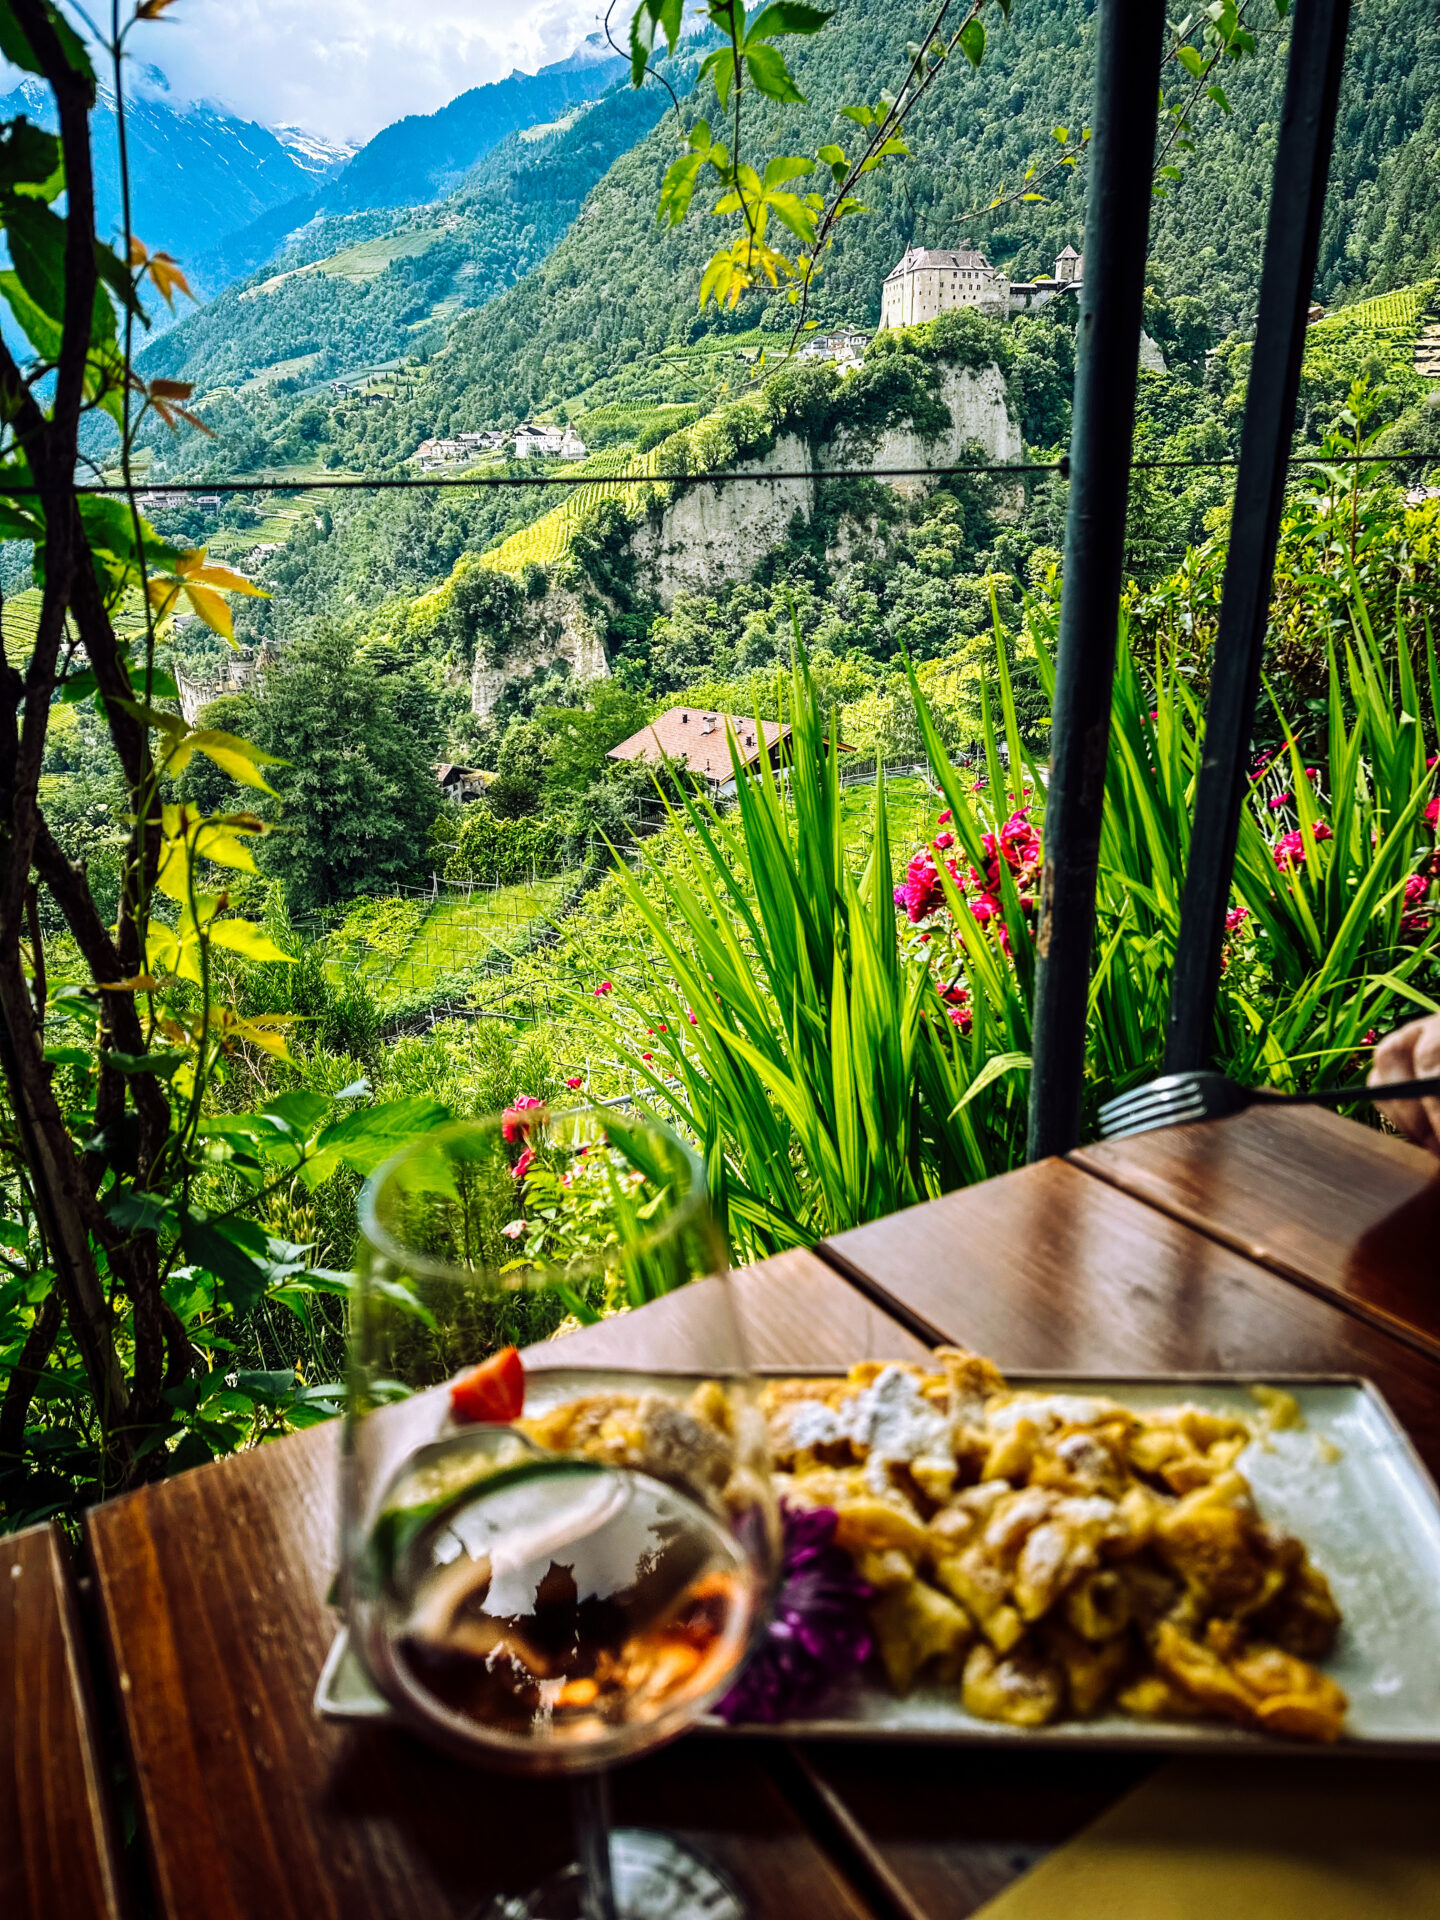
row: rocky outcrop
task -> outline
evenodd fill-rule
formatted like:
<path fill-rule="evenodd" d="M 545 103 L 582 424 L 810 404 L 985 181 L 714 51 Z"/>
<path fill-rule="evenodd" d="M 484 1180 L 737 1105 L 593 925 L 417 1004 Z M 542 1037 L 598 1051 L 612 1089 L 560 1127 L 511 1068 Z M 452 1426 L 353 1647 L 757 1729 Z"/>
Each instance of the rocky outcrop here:
<path fill-rule="evenodd" d="M 503 660 L 495 665 L 483 654 L 477 654 L 471 685 L 471 710 L 482 719 L 490 715 L 507 683 L 564 662 L 576 679 L 591 680 L 607 676 L 608 670 L 603 635 L 596 621 L 576 593 L 566 587 L 553 587 L 541 598 L 527 603 L 524 620 Z"/>
<path fill-rule="evenodd" d="M 668 613 L 678 593 L 706 594 L 724 579 L 746 578 L 785 535 L 796 514 L 808 522 L 818 501 L 814 473 L 862 468 L 896 475 L 888 484 L 907 497 L 922 497 L 939 483 L 916 470 L 957 466 L 979 453 L 986 459 L 1002 463 L 1021 460 L 1024 440 L 1009 410 L 1004 379 L 997 366 L 980 369 L 942 368 L 939 397 L 949 412 L 949 426 L 929 440 L 910 422 L 866 434 L 851 427 L 814 449 L 796 435 L 782 435 L 764 458 L 739 464 L 738 473 L 787 476 L 762 485 L 750 479 L 734 484 L 699 483 L 681 487 L 666 507 L 637 529 L 632 544 L 640 583 Z"/>
<path fill-rule="evenodd" d="M 816 447 L 794 434 L 782 434 L 764 456 L 737 465 L 737 473 L 775 478 L 732 482 L 677 482 L 671 498 L 634 527 L 630 537 L 638 589 L 669 613 L 678 594 L 709 595 L 725 579 L 745 579 L 785 537 L 796 517 L 808 522 L 816 510 L 819 485 L 815 474 L 860 468 L 896 476 L 887 483 L 909 498 L 923 496 L 939 483 L 918 470 L 959 466 L 978 456 L 999 463 L 1019 462 L 1023 454 L 1022 435 L 1010 412 L 1003 375 L 994 365 L 977 370 L 942 366 L 938 396 L 949 413 L 948 425 L 928 439 L 910 421 L 867 432 L 850 426 Z M 481 717 L 489 715 L 506 683 L 564 659 L 578 678 L 602 677 L 607 671 L 603 642 L 593 616 L 573 590 L 557 586 L 533 604 L 524 629 L 500 666 L 476 660 L 471 707 Z"/>

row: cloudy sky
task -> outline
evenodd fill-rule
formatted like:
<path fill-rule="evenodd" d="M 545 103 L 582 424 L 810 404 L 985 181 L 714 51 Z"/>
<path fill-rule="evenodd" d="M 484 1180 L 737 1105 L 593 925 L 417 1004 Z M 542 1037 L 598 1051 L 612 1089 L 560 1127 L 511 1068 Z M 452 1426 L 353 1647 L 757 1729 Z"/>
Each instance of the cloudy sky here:
<path fill-rule="evenodd" d="M 408 113 L 432 112 L 469 87 L 502 78 L 516 68 L 529 72 L 567 55 L 585 35 L 598 29 L 604 0 L 177 0 L 163 22 L 136 28 L 130 44 L 136 56 L 159 64 L 181 98 L 217 98 L 246 117 L 268 124 L 296 124 L 336 140 L 363 142 L 384 125 Z M 615 13 L 629 19 L 624 0 Z"/>

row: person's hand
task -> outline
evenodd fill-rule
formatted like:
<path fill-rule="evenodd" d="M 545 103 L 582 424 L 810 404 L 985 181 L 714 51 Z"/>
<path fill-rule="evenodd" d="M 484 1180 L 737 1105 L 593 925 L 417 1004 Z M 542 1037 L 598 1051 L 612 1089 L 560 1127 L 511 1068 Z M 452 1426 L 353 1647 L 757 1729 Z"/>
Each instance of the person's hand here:
<path fill-rule="evenodd" d="M 1385 1037 L 1375 1048 L 1369 1086 L 1440 1075 L 1440 1014 L 1411 1022 Z M 1382 1111 L 1410 1139 L 1440 1157 L 1440 1098 L 1434 1097 L 1379 1103 Z"/>

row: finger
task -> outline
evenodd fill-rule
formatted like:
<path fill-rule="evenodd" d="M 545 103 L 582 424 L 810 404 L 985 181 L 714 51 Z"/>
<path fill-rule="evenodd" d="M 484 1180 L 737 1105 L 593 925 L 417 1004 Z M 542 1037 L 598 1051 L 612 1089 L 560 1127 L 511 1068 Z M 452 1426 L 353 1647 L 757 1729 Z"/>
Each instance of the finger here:
<path fill-rule="evenodd" d="M 1375 1047 L 1368 1084 L 1377 1090 L 1387 1084 L 1417 1078 L 1417 1055 L 1423 1044 L 1422 1031 L 1429 1023 L 1416 1020 L 1388 1035 Z M 1434 1152 L 1440 1152 L 1440 1112 L 1432 1118 L 1420 1100 L 1385 1101 L 1376 1094 L 1375 1104 L 1390 1123 L 1413 1142 Z"/>
<path fill-rule="evenodd" d="M 1415 1056 L 1420 1043 L 1422 1022 L 1412 1022 L 1386 1036 L 1377 1044 L 1373 1052 L 1369 1083 L 1375 1085 L 1413 1078 Z"/>

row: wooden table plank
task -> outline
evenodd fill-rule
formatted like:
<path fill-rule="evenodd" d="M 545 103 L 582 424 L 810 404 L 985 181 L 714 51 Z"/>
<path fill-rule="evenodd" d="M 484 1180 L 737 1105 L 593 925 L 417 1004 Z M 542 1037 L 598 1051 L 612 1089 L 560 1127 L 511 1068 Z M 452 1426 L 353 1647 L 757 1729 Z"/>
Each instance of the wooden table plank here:
<path fill-rule="evenodd" d="M 1070 1156 L 1071 1163 L 1203 1232 L 1436 1357 L 1440 1357 L 1440 1162 L 1408 1142 L 1317 1109 L 1256 1107 L 1223 1122 L 1173 1128 L 1082 1148 Z"/>
<path fill-rule="evenodd" d="M 915 1328 L 964 1343 L 1012 1368 L 1140 1372 L 1191 1371 L 1351 1372 L 1369 1376 L 1386 1396 L 1433 1473 L 1440 1473 L 1440 1365 L 1408 1345 L 1286 1281 L 1226 1246 L 1063 1161 L 1049 1160 L 840 1235 L 824 1251 L 885 1307 L 895 1307 Z"/>
<path fill-rule="evenodd" d="M 69 1558 L 54 1526 L 43 1525 L 0 1539 L 0 1913 L 8 1920 L 118 1920 L 124 1911 L 123 1883 L 115 1845 Z"/>
<path fill-rule="evenodd" d="M 569 1847 L 564 1791 L 546 1784 L 470 1773 L 402 1734 L 321 1724 L 312 1717 L 309 1699 L 337 1621 L 323 1599 L 336 1566 L 336 1427 L 327 1425 L 93 1509 L 88 1534 L 158 1897 L 165 1920 L 385 1920 L 469 1914 L 493 1888 L 528 1885 Z M 769 1920 L 819 1912 L 857 1920 L 867 1909 L 799 1822 L 758 1760 L 732 1746 L 719 1763 L 713 1743 L 691 1739 L 617 1776 L 617 1815 L 688 1830 L 727 1864 Z M 760 1364 L 913 1353 L 916 1344 L 810 1254 L 790 1254 L 742 1274 L 737 1290 Z M 547 1356 L 704 1364 L 684 1326 L 692 1313 L 704 1328 L 708 1282 L 671 1299 L 549 1347 Z"/>

